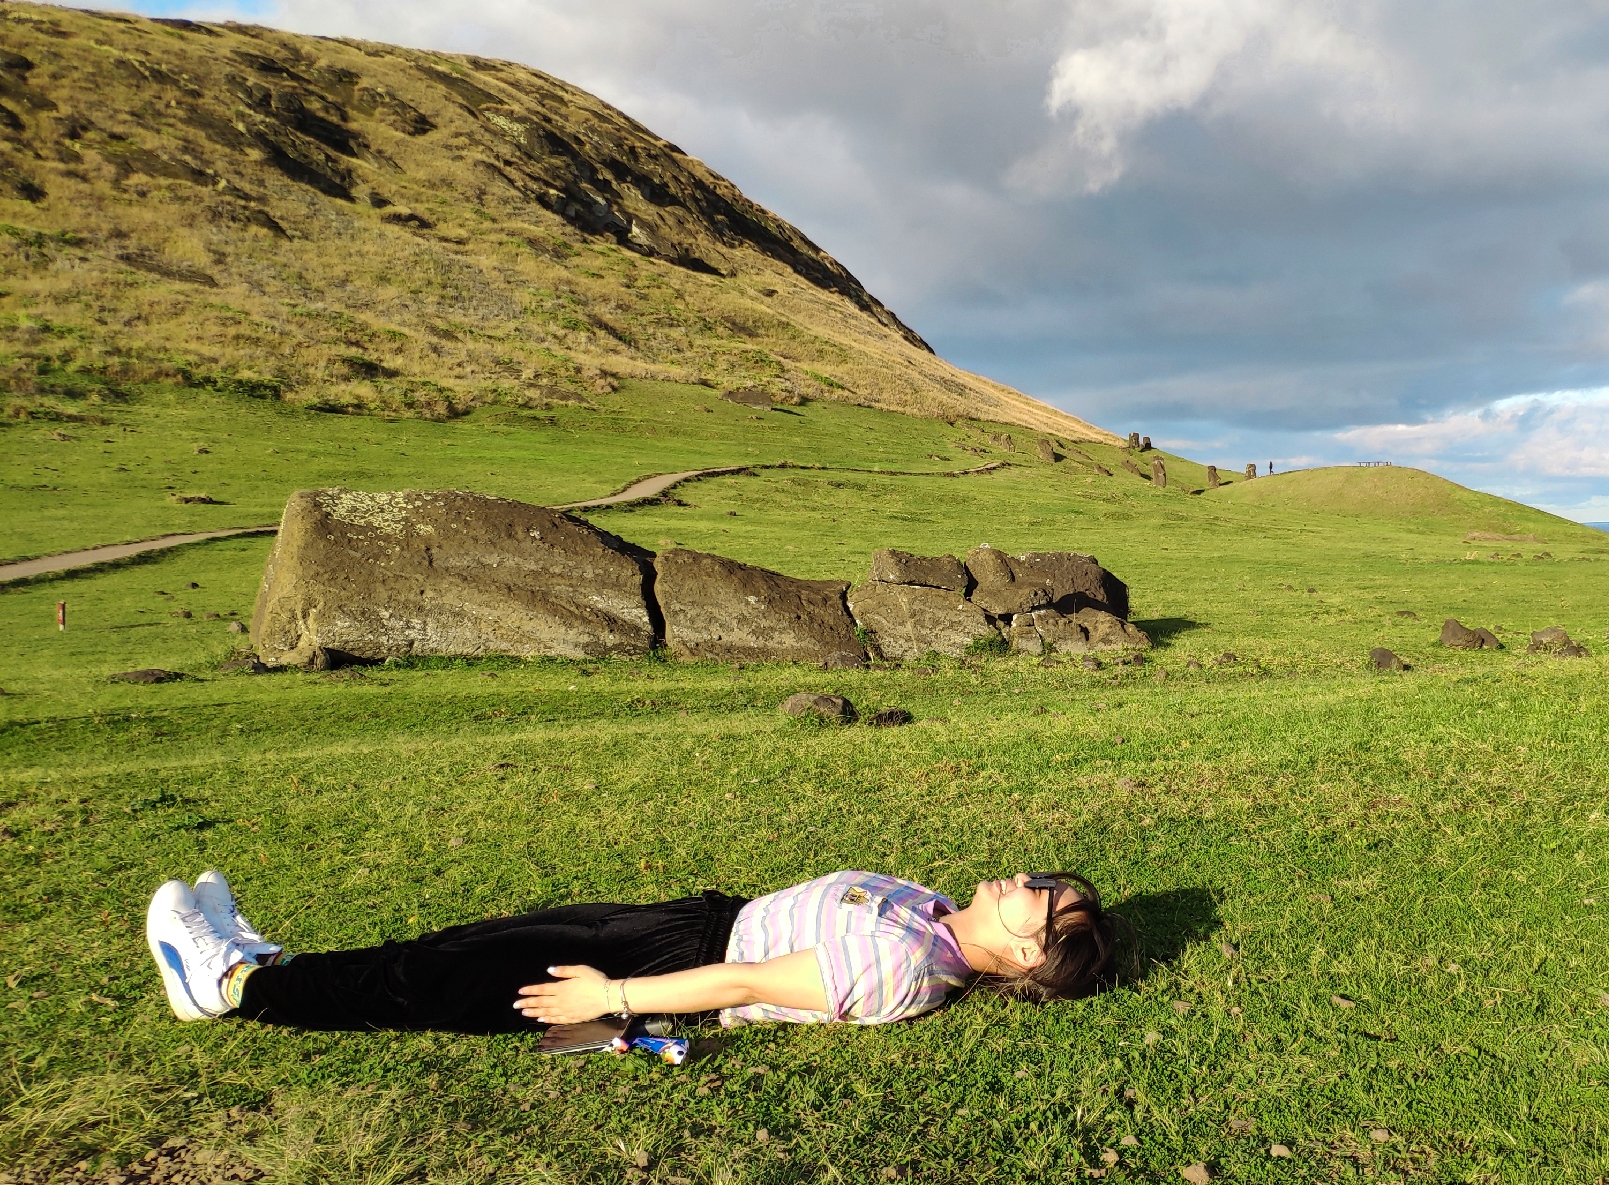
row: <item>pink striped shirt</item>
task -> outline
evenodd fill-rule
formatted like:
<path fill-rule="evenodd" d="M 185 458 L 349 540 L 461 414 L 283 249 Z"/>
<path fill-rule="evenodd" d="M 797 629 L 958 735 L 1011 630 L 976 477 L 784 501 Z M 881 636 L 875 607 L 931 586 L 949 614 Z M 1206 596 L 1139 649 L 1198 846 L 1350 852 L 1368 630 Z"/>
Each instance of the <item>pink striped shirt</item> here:
<path fill-rule="evenodd" d="M 726 962 L 758 962 L 814 948 L 828 1005 L 825 1012 L 761 1004 L 723 1009 L 720 1022 L 727 1027 L 762 1021 L 881 1023 L 912 1017 L 938 1006 L 951 989 L 963 985 L 973 974 L 950 930 L 937 919 L 957 909 L 951 900 L 915 883 L 869 872 L 848 871 L 832 874 L 756 899 L 744 906 L 736 919 L 726 953 Z"/>

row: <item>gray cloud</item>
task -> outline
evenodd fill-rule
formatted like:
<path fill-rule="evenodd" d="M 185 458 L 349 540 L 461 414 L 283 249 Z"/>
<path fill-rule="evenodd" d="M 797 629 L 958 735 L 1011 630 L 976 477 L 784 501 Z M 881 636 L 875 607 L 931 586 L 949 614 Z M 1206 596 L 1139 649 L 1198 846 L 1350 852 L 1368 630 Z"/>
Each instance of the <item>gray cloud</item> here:
<path fill-rule="evenodd" d="M 1008 0 L 1004 3 L 678 0 L 491 0 L 467 9 L 413 0 L 279 0 L 264 7 L 190 6 L 309 32 L 344 34 L 518 59 L 595 91 L 703 159 L 828 248 L 949 358 L 1113 427 L 1178 425 L 1181 440 L 1207 424 L 1233 434 L 1326 433 L 1357 426 L 1435 421 L 1516 394 L 1609 384 L 1609 13 L 1591 0 L 1397 0 Z"/>

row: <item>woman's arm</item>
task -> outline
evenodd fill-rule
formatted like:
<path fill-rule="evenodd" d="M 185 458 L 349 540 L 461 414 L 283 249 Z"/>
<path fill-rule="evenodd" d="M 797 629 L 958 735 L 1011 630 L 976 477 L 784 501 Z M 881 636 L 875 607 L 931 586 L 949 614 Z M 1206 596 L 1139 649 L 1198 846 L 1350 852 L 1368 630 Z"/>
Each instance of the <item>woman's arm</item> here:
<path fill-rule="evenodd" d="M 805 950 L 758 963 L 721 963 L 663 975 L 631 978 L 624 985 L 626 1004 L 633 1013 L 692 1013 L 755 1004 L 825 1012 L 827 1003 L 815 950 Z M 549 969 L 556 981 L 522 987 L 513 1006 L 528 1017 L 551 1024 L 575 1024 L 620 1010 L 621 981 L 609 980 L 591 966 L 560 966 Z"/>

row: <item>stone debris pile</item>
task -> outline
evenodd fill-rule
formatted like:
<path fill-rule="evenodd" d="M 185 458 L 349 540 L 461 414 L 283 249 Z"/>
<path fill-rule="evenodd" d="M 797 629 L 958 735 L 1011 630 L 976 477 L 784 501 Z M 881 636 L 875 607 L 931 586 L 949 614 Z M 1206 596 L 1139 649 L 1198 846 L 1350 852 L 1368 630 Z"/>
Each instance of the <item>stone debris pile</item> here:
<path fill-rule="evenodd" d="M 318 668 L 416 655 L 595 658 L 640 655 L 662 645 L 681 660 L 810 662 L 830 669 L 863 666 L 870 658 L 903 661 L 933 652 L 957 657 L 981 646 L 1037 655 L 1148 648 L 1150 639 L 1128 622 L 1128 587 L 1089 556 L 1071 552 L 1033 552 L 1012 556 L 985 545 L 971 550 L 964 562 L 953 556 L 924 557 L 885 548 L 874 555 L 868 581 L 851 588 L 847 582 L 802 579 L 678 546 L 654 554 L 560 511 L 458 491 L 359 492 L 328 489 L 298 492 L 290 499 L 258 593 L 250 634 L 263 663 Z"/>

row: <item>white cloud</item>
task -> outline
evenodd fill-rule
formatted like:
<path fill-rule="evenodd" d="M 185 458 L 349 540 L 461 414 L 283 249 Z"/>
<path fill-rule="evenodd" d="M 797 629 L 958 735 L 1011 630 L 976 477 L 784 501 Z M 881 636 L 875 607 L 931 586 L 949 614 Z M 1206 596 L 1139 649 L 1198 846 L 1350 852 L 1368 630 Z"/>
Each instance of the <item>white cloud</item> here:
<path fill-rule="evenodd" d="M 1374 425 L 1336 433 L 1336 440 L 1348 445 L 1371 449 L 1383 455 L 1461 469 L 1503 470 L 1512 478 L 1609 478 L 1609 388 L 1508 397 L 1478 410 L 1447 415 L 1423 423 Z"/>
<path fill-rule="evenodd" d="M 1085 191 L 1096 192 L 1117 180 L 1126 169 L 1130 139 L 1148 123 L 1191 108 L 1224 109 L 1267 97 L 1270 92 L 1317 84 L 1326 92 L 1323 104 L 1329 117 L 1346 119 L 1375 108 L 1370 100 L 1383 74 L 1383 64 L 1369 43 L 1333 20 L 1334 5 L 1288 0 L 1072 0 L 1066 35 L 1068 46 L 1052 70 L 1045 101 L 1050 113 L 1071 115 L 1073 154 L 1060 160 L 1078 171 Z M 1048 180 L 1058 155 L 1054 144 L 1015 170 L 1014 181 Z"/>

